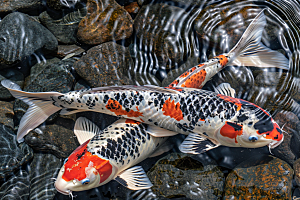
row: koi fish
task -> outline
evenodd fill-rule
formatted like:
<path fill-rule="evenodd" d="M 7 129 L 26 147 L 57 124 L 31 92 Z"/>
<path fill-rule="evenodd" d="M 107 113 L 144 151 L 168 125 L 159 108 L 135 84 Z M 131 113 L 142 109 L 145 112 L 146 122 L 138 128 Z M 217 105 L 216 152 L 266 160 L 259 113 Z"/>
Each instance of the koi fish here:
<path fill-rule="evenodd" d="M 31 130 L 39 125 L 55 112 L 62 110 L 60 114 L 70 114 L 83 111 L 94 111 L 131 119 L 170 130 L 167 135 L 162 132 L 154 136 L 170 136 L 179 133 L 189 135 L 180 147 L 182 151 L 190 153 L 200 153 L 221 145 L 236 147 L 243 147 L 254 148 L 269 145 L 269 148 L 274 148 L 284 139 L 281 129 L 267 112 L 258 106 L 244 100 L 235 98 L 231 93 L 220 94 L 205 90 L 185 88 L 183 87 L 196 87 L 200 88 L 214 75 L 228 64 L 239 63 L 248 66 L 288 68 L 288 60 L 280 53 L 269 49 L 260 42 L 263 29 L 266 23 L 265 17 L 262 11 L 250 24 L 239 41 L 229 53 L 218 56 L 198 66 L 192 68 L 173 82 L 168 88 L 161 88 L 153 86 L 126 86 L 94 88 L 64 94 L 56 92 L 32 93 L 23 91 L 15 84 L 7 80 L 2 81 L 2 85 L 11 91 L 12 95 L 28 103 L 30 107 L 21 120 L 17 137 L 19 142 Z"/>
<path fill-rule="evenodd" d="M 82 191 L 97 187 L 105 184 L 112 180 L 115 180 L 124 186 L 133 190 L 146 189 L 151 187 L 152 185 L 146 174 L 141 166 L 133 166 L 157 152 L 165 141 L 167 137 L 152 137 L 152 131 L 162 131 L 161 128 L 145 124 L 128 119 L 121 119 L 102 131 L 94 124 L 82 116 L 76 120 L 74 131 L 81 145 L 66 159 L 64 165 L 60 170 L 55 183 L 55 187 L 57 191 L 63 194 L 72 196 L 72 191 Z"/>

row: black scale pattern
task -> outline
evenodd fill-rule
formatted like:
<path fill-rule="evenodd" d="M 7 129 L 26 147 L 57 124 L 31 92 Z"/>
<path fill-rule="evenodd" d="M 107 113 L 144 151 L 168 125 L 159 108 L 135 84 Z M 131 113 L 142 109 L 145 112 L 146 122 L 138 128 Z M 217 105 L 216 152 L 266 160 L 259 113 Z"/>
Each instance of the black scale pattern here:
<path fill-rule="evenodd" d="M 133 160 L 140 156 L 139 148 L 142 142 L 144 145 L 145 141 L 150 139 L 150 135 L 146 131 L 147 125 L 143 124 L 135 125 L 126 124 L 126 127 L 124 128 L 115 127 L 111 126 L 105 129 L 102 134 L 113 134 L 120 137 L 112 138 L 105 138 L 100 134 L 93 137 L 90 142 L 91 145 L 89 150 L 93 155 L 97 153 L 103 157 L 109 159 L 114 159 L 117 163 L 128 164 L 124 162 L 124 156 L 131 156 Z M 106 145 L 99 144 L 103 141 L 107 141 Z M 129 164 L 131 158 L 128 161 Z"/>

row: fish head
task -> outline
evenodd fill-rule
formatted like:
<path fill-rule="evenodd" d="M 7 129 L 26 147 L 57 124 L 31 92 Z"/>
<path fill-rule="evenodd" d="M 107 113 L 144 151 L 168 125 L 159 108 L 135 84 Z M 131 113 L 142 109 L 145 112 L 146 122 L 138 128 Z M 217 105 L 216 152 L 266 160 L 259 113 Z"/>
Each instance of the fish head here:
<path fill-rule="evenodd" d="M 80 146 L 66 159 L 64 164 L 60 170 L 55 183 L 55 187 L 57 191 L 63 194 L 67 195 L 72 194 L 72 191 L 82 191 L 94 188 L 105 184 L 114 178 L 116 172 L 116 168 L 106 159 L 100 158 L 99 156 L 91 154 L 87 147 L 89 140 Z"/>
<path fill-rule="evenodd" d="M 283 141 L 284 137 L 282 130 L 272 117 L 264 110 L 258 106 L 246 101 L 242 105 L 246 105 L 245 109 L 241 109 L 238 115 L 231 120 L 225 121 L 221 128 L 220 128 L 215 132 L 215 136 L 220 143 L 220 144 L 233 147 L 260 148 L 258 147 L 268 146 L 270 150 L 276 147 Z"/>

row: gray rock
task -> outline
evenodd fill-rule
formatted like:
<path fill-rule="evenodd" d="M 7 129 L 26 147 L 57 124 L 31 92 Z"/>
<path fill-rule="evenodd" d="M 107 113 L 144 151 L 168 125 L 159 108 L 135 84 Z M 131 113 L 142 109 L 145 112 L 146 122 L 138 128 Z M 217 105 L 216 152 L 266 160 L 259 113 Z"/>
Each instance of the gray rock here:
<path fill-rule="evenodd" d="M 4 69 L 0 71 L 0 83 L 3 80 L 8 79 L 16 83 L 22 87 L 23 87 L 24 81 L 24 75 L 20 72 L 14 69 Z M 8 99 L 13 97 L 7 89 L 2 86 L 2 84 L 0 84 L 0 99 Z"/>
<path fill-rule="evenodd" d="M 48 30 L 39 23 L 33 18 L 28 15 L 18 12 L 14 12 L 4 17 L 0 24 L 0 63 L 11 63 L 22 60 L 26 56 L 33 54 L 37 50 L 43 48 L 43 47 L 48 50 L 56 50 L 58 43 L 54 35 Z"/>
<path fill-rule="evenodd" d="M 17 10 L 22 11 L 31 11 L 31 12 L 35 9 L 37 9 L 42 6 L 42 1 L 40 0 L 8 0 L 4 1 L 0 1 L 0 13 L 3 13 L 12 12 Z"/>
<path fill-rule="evenodd" d="M 19 171 L 7 180 L 0 188 L 0 199 L 3 200 L 27 200 L 29 195 L 30 187 L 29 177 L 27 172 L 24 170 L 19 170 Z"/>
<path fill-rule="evenodd" d="M 53 198 L 57 192 L 54 186 L 55 178 L 57 178 L 57 175 L 62 165 L 62 160 L 58 158 L 51 154 L 38 153 L 34 153 L 34 158 L 30 165 L 30 192 L 29 199 L 32 200 L 44 200 L 53 199 Z"/>
<path fill-rule="evenodd" d="M 176 197 L 180 196 L 181 198 L 198 199 L 196 200 L 216 199 L 222 197 L 224 182 L 225 180 L 224 175 L 220 168 L 214 164 L 204 164 L 192 158 L 187 154 L 182 154 L 172 153 L 157 161 L 156 165 L 149 170 L 147 174 L 150 180 L 153 184 L 153 187 L 151 189 L 156 195 L 168 198 Z"/>

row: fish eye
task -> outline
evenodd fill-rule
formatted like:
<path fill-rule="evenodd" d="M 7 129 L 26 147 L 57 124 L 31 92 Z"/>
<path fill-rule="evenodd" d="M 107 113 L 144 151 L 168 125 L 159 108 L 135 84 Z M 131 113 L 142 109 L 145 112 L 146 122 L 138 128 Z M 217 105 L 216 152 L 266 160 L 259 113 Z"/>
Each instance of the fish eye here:
<path fill-rule="evenodd" d="M 258 140 L 258 137 L 256 136 L 249 136 L 249 141 L 254 142 Z"/>
<path fill-rule="evenodd" d="M 81 181 L 82 185 L 87 185 L 90 181 L 90 179 L 86 178 Z"/>

